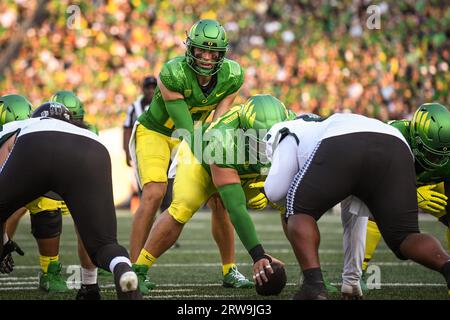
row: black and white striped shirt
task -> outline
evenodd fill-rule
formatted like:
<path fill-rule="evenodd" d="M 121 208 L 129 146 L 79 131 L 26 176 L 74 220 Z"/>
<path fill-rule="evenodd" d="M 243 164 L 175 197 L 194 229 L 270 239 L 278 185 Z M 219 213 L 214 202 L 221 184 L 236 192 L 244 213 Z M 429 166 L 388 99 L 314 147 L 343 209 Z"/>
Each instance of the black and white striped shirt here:
<path fill-rule="evenodd" d="M 147 110 L 150 104 L 144 106 L 142 105 L 143 97 L 141 94 L 136 100 L 136 101 L 129 105 L 127 109 L 127 115 L 123 126 L 126 128 L 132 128 L 135 122 L 140 115 Z"/>

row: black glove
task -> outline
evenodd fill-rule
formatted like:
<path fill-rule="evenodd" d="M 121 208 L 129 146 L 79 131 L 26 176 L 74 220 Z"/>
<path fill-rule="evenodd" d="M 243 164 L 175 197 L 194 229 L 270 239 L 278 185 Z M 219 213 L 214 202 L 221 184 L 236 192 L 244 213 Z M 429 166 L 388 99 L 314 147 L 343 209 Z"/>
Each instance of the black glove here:
<path fill-rule="evenodd" d="M 12 257 L 12 252 L 15 252 L 22 256 L 24 255 L 24 253 L 20 247 L 13 241 L 12 240 L 8 240 L 8 242 L 4 244 L 3 248 L 3 252 L 0 259 L 0 273 L 9 273 L 13 271 L 14 265 L 14 261 Z"/>

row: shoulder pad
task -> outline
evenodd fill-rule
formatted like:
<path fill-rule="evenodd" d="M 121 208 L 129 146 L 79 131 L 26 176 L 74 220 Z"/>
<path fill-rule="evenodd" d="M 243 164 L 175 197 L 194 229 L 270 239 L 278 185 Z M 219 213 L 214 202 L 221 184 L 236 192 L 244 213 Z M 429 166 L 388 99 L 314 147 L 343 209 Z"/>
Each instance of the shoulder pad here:
<path fill-rule="evenodd" d="M 183 60 L 178 57 L 165 63 L 159 75 L 161 82 L 171 91 L 183 93 L 183 86 L 186 79 L 186 75 L 184 70 L 182 66 L 182 62 Z"/>

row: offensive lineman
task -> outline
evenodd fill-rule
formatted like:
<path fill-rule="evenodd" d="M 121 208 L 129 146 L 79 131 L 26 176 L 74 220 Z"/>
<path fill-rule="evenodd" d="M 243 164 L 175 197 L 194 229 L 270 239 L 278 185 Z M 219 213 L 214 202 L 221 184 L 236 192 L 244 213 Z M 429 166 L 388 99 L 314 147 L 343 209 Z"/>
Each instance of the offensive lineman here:
<path fill-rule="evenodd" d="M 334 114 L 327 119 L 316 121 L 306 121 L 302 119 L 276 124 L 266 136 L 268 155 L 273 161 L 265 186 L 265 191 L 269 200 L 276 202 L 286 200 L 287 209 L 284 224 L 290 241 L 304 276 L 303 284 L 293 299 L 328 299 L 324 283 L 318 255 L 320 236 L 316 221 L 330 208 L 350 195 L 354 195 L 363 200 L 371 210 L 390 249 L 401 259 L 411 259 L 434 270 L 442 272 L 450 289 L 450 258 L 434 237 L 420 233 L 418 224 L 413 155 L 403 135 L 396 129 L 379 121 L 354 114 Z"/>
<path fill-rule="evenodd" d="M 61 196 L 67 204 L 89 256 L 95 265 L 111 271 L 114 275 L 117 294 L 119 299 L 138 299 L 142 298 L 137 288 L 137 276 L 132 270 L 127 251 L 117 243 L 115 211 L 112 196 L 112 185 L 109 153 L 94 134 L 71 124 L 70 112 L 61 104 L 53 102 L 47 104 L 51 108 L 61 110 L 61 120 L 45 117 L 13 122 L 3 126 L 1 133 L 0 161 L 2 165 L 0 176 L 0 234 L 3 234 L 3 224 L 14 211 L 49 191 L 53 191 Z M 40 153 L 40 157 L 35 159 L 33 170 L 23 170 L 25 162 L 34 155 L 37 149 Z M 3 248 L 3 242 L 0 244 L 0 260 L 7 258 L 10 253 Z M 12 179 L 17 182 L 13 184 L 9 183 Z M 68 144 L 73 148 L 67 148 Z"/>

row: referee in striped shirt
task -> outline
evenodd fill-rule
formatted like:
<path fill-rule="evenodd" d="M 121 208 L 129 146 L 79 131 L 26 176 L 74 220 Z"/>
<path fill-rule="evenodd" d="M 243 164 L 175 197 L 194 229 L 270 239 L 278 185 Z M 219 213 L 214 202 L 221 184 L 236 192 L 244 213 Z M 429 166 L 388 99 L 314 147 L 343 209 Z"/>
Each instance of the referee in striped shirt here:
<path fill-rule="evenodd" d="M 123 126 L 123 147 L 125 151 L 126 155 L 126 161 L 128 166 L 131 166 L 131 158 L 129 150 L 129 142 L 131 137 L 133 126 L 138 117 L 148 108 L 152 100 L 156 86 L 157 86 L 157 79 L 153 76 L 148 76 L 144 78 L 142 86 L 142 94 L 128 107 L 127 112 L 127 116 Z"/>

